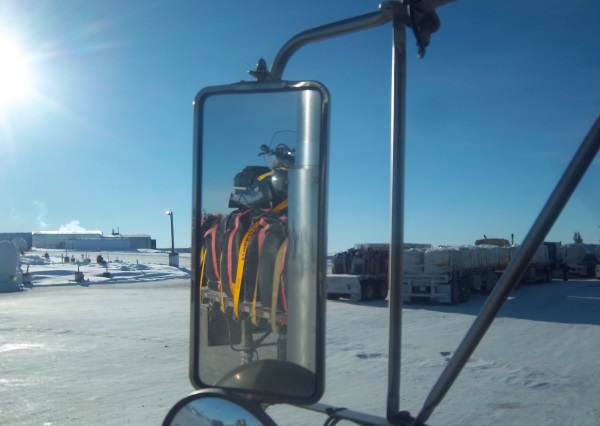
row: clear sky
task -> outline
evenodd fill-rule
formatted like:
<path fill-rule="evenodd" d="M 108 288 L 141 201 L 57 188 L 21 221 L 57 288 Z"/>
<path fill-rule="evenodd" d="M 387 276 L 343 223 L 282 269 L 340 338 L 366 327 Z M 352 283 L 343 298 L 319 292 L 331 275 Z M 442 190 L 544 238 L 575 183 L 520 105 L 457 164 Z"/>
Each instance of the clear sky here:
<path fill-rule="evenodd" d="M 0 232 L 78 229 L 150 234 L 161 248 L 170 246 L 170 227 L 166 209 L 174 211 L 175 245 L 183 248 L 191 245 L 192 145 L 192 99 L 202 87 L 248 79 L 247 73 L 262 56 L 270 64 L 278 50 L 290 37 L 309 28 L 377 10 L 377 1 L 327 1 L 279 2 L 263 0 L 228 2 L 153 0 L 105 1 L 52 0 L 0 0 Z M 405 234 L 408 242 L 439 244 L 468 244 L 485 235 L 522 241 L 560 175 L 600 111 L 600 6 L 596 0 L 511 2 L 460 0 L 438 9 L 443 26 L 433 37 L 424 59 L 417 59 L 412 33 L 408 33 L 406 211 Z M 290 60 L 283 78 L 291 80 L 316 80 L 328 87 L 332 98 L 329 199 L 329 251 L 344 249 L 359 243 L 389 240 L 389 177 L 391 26 L 385 26 L 305 46 Z M 600 162 L 597 158 L 547 239 L 569 242 L 578 230 L 586 243 L 600 240 Z"/>

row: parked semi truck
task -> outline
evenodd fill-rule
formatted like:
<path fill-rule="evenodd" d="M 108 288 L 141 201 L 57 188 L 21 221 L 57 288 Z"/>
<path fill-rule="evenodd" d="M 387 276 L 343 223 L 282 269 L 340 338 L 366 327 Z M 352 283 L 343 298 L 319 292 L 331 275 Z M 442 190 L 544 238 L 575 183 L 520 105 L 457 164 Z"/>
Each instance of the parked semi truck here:
<path fill-rule="evenodd" d="M 490 290 L 495 284 L 498 278 L 498 271 L 508 263 L 508 248 L 488 245 L 445 247 L 432 248 L 427 250 L 414 250 L 406 252 L 404 257 L 403 292 L 403 300 L 407 302 L 428 301 L 452 304 L 468 302 L 472 290 Z"/>
<path fill-rule="evenodd" d="M 596 268 L 599 263 L 600 255 L 600 246 L 580 243 L 561 245 L 560 254 L 568 271 L 568 275 L 573 277 L 590 278 L 595 277 Z"/>
<path fill-rule="evenodd" d="M 329 300 L 336 300 L 340 298 L 345 298 L 355 301 L 361 301 L 382 300 L 386 298 L 389 290 L 388 286 L 389 244 L 372 244 L 357 244 L 353 248 L 335 254 L 332 259 L 331 273 L 327 277 L 327 296 Z M 408 250 L 424 250 L 432 246 L 428 244 L 404 243 L 404 254 Z"/>
<path fill-rule="evenodd" d="M 357 244 L 354 248 L 335 254 L 332 259 L 331 273 L 327 277 L 327 299 L 336 300 L 340 298 L 345 298 L 356 301 L 384 300 L 388 294 L 388 276 L 389 244 Z"/>
<path fill-rule="evenodd" d="M 472 291 L 487 292 L 491 291 L 511 260 L 517 253 L 519 246 L 511 244 L 508 240 L 496 238 L 486 238 L 476 241 L 475 245 L 463 246 L 445 246 L 432 248 L 430 244 L 405 244 L 403 254 L 404 269 L 403 278 L 403 301 L 408 302 L 428 301 L 442 303 L 455 304 L 468 302 Z M 388 244 L 357 244 L 354 248 L 335 254 L 332 259 L 332 273 L 327 276 L 327 293 L 330 300 L 345 298 L 355 301 L 365 301 L 386 299 L 388 292 L 388 281 L 387 276 L 389 253 Z M 551 281 L 555 267 L 562 274 L 563 264 L 560 258 L 560 243 L 548 243 L 540 246 L 522 278 L 521 283 L 542 283 Z"/>
<path fill-rule="evenodd" d="M 475 245 L 455 247 L 439 247 L 426 250 L 414 250 L 405 252 L 404 261 L 403 288 L 403 302 L 429 301 L 452 304 L 464 303 L 469 300 L 472 291 L 488 292 L 492 290 L 501 275 L 517 252 L 519 246 L 509 244 L 507 240 L 497 239 L 477 240 Z M 549 282 L 552 277 L 552 267 L 546 246 L 542 244 L 537 251 L 522 278 L 521 282 Z"/>

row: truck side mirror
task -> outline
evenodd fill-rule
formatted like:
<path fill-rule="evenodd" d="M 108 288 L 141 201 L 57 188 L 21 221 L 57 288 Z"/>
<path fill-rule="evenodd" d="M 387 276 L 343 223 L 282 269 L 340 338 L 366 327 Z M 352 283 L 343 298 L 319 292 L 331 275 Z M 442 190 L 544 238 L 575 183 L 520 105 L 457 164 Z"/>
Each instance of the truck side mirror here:
<path fill-rule="evenodd" d="M 191 345 L 190 378 L 195 388 L 221 388 L 249 396 L 260 402 L 308 404 L 318 401 L 324 390 L 324 372 L 326 264 L 326 202 L 329 119 L 329 94 L 323 85 L 313 82 L 277 82 L 248 82 L 205 88 L 196 95 L 194 106 L 194 148 Z"/>

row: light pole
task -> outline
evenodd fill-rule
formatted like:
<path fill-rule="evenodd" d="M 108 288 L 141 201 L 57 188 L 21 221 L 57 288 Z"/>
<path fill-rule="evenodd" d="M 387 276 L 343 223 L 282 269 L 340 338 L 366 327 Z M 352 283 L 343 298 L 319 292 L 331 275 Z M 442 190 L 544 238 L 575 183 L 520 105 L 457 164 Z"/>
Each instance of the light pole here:
<path fill-rule="evenodd" d="M 169 217 L 170 215 L 171 236 L 171 253 L 174 253 L 174 236 L 173 217 L 173 212 L 168 210 L 167 209 L 166 213 Z"/>
<path fill-rule="evenodd" d="M 167 209 L 166 214 L 171 217 L 170 218 L 171 234 L 171 251 L 169 254 L 169 266 L 172 266 L 179 267 L 179 260 L 178 253 L 175 253 L 174 246 L 174 241 L 173 212 Z"/>

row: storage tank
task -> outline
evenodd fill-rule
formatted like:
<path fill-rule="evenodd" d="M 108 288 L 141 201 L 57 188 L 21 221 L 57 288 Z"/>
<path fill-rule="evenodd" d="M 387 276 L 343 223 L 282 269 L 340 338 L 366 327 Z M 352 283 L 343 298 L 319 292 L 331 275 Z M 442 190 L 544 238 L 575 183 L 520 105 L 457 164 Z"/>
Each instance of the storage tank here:
<path fill-rule="evenodd" d="M 7 291 L 17 291 L 21 288 L 22 275 L 19 270 L 19 252 L 13 243 L 9 241 L 0 241 L 0 291 L 6 292 Z"/>

